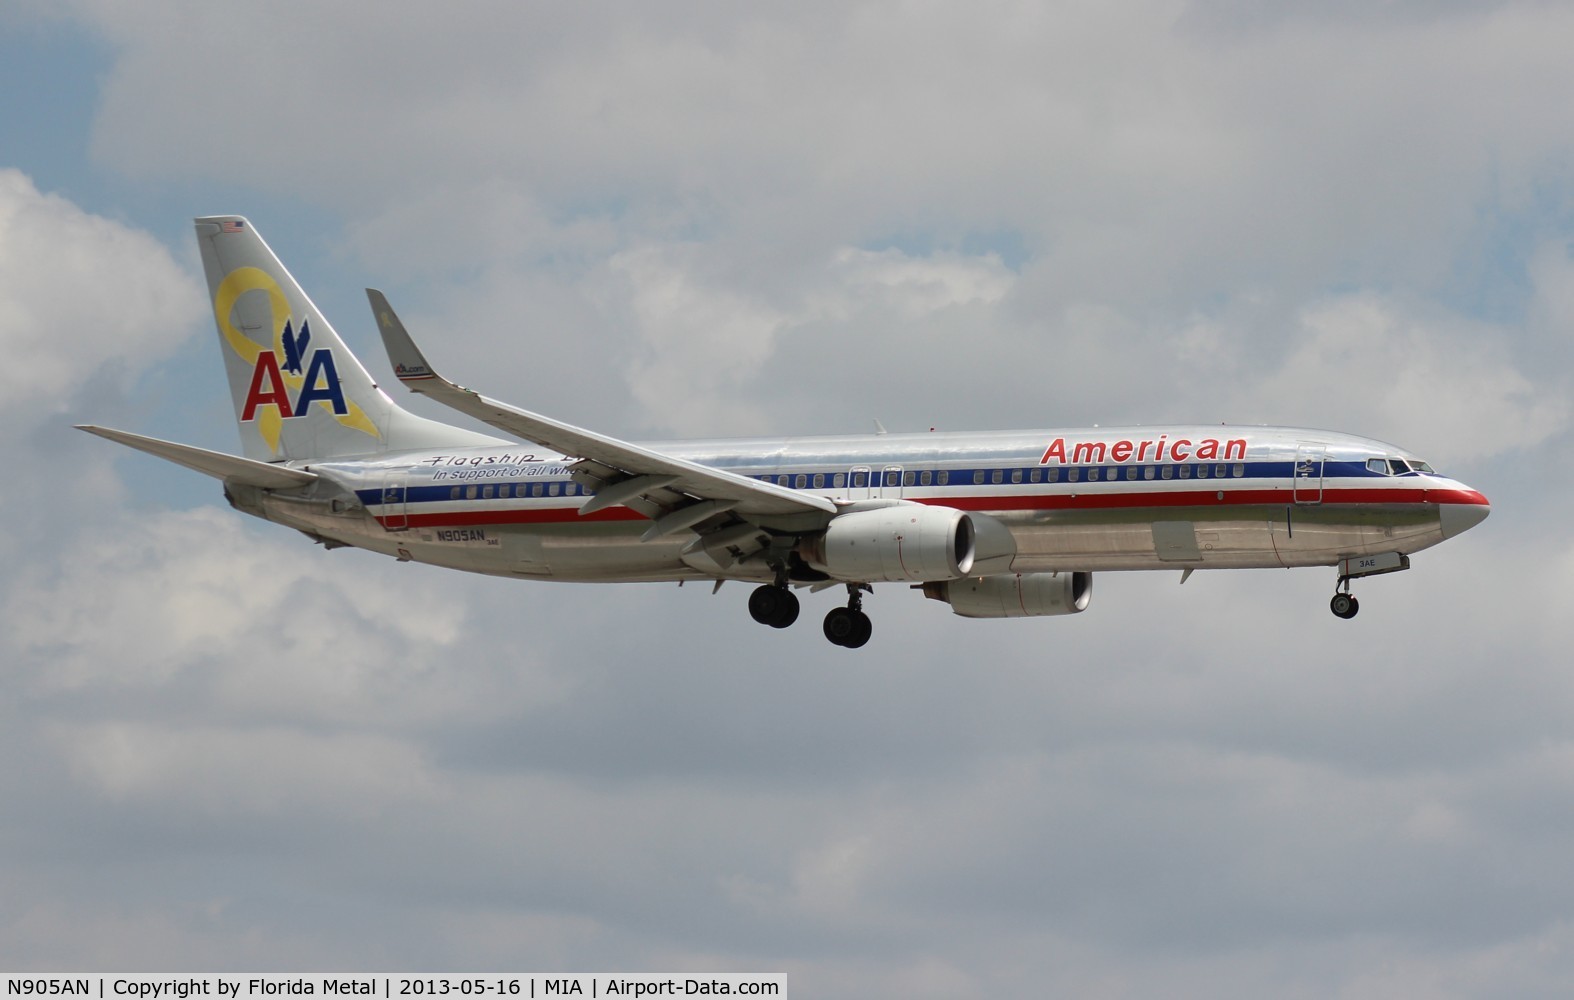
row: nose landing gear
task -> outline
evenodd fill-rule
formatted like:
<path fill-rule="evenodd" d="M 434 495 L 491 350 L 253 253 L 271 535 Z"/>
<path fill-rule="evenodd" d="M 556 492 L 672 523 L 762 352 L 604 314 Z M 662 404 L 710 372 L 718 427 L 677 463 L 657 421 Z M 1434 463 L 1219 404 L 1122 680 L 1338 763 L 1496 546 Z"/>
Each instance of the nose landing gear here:
<path fill-rule="evenodd" d="M 1330 603 L 1330 609 L 1335 616 L 1347 620 L 1355 617 L 1359 610 L 1359 602 L 1352 594 L 1348 593 L 1348 584 L 1346 581 L 1346 590 L 1335 594 Z"/>
<path fill-rule="evenodd" d="M 1336 585 L 1336 593 L 1330 601 L 1330 609 L 1335 616 L 1347 620 L 1355 617 L 1359 609 L 1359 602 L 1351 593 L 1351 581 L 1355 578 L 1386 574 L 1409 569 L 1411 564 L 1408 553 L 1387 552 L 1343 558 L 1338 563 L 1339 574 Z"/>

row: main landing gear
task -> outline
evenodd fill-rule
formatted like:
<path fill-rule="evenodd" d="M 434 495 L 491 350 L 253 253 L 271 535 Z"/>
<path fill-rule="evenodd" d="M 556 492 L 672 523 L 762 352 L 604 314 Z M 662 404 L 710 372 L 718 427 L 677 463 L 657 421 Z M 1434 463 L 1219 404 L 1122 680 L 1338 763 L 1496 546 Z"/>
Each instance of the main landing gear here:
<path fill-rule="evenodd" d="M 824 636 L 834 644 L 847 648 L 857 648 L 866 644 L 872 635 L 872 624 L 861 608 L 861 590 L 868 589 L 867 584 L 848 584 L 849 600 L 847 607 L 834 609 L 825 616 L 823 628 Z M 749 612 L 756 622 L 775 628 L 786 628 L 797 620 L 800 610 L 799 598 L 782 583 L 761 585 L 751 592 L 749 599 Z"/>
<path fill-rule="evenodd" d="M 778 629 L 785 628 L 793 624 L 799 616 L 800 606 L 798 599 L 784 584 L 768 585 L 757 587 L 750 595 L 749 604 L 750 614 L 756 622 Z"/>
<path fill-rule="evenodd" d="M 868 642 L 872 633 L 872 622 L 861 609 L 860 585 L 849 584 L 849 605 L 844 608 L 835 608 L 826 615 L 823 626 L 824 635 L 833 644 L 847 648 L 859 648 Z"/>

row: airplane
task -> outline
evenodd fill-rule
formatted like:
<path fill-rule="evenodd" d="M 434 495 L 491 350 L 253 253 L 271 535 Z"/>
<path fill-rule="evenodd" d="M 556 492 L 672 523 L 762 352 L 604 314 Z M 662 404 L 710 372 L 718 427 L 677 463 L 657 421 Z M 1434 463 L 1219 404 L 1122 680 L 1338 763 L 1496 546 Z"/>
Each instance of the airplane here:
<path fill-rule="evenodd" d="M 245 456 L 241 457 L 92 425 L 80 429 L 219 479 L 234 509 L 299 530 L 328 549 L 355 546 L 411 562 L 528 580 L 753 582 L 747 608 L 756 622 L 780 629 L 799 618 L 798 590 L 844 588 L 848 599 L 825 614 L 822 632 L 838 647 L 861 648 L 873 631 L 862 601 L 876 583 L 905 583 L 968 619 L 1069 615 L 1088 609 L 1096 571 L 1179 570 L 1182 584 L 1197 569 L 1332 566 L 1337 574 L 1330 609 L 1341 619 L 1357 615 L 1352 580 L 1409 569 L 1412 554 L 1469 530 L 1490 514 L 1488 498 L 1401 448 L 1368 438 L 1320 430 L 1264 426 L 1141 426 L 976 433 L 943 432 L 631 443 L 484 397 L 436 372 L 379 290 L 366 293 L 395 376 L 403 385 L 497 429 L 501 437 L 428 419 L 398 407 L 360 363 L 249 222 L 238 215 L 194 219 Z"/>

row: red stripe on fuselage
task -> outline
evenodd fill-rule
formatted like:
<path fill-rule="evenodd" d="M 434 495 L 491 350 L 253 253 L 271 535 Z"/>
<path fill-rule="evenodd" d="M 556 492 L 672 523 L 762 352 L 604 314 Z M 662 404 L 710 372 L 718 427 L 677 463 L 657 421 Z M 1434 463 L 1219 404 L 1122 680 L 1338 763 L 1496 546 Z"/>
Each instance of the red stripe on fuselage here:
<path fill-rule="evenodd" d="M 976 512 L 1004 511 L 1117 509 L 1289 505 L 1296 491 L 1287 486 L 1275 488 L 1104 493 L 1065 493 L 1007 496 L 911 498 L 914 502 Z M 646 517 L 621 505 L 581 517 L 577 507 L 514 509 L 485 508 L 409 513 L 400 519 L 411 527 L 450 527 L 498 524 L 553 524 L 646 521 Z M 1478 491 L 1453 489 L 1323 488 L 1320 505 L 1436 505 L 1452 504 L 1489 506 L 1489 501 Z M 382 524 L 386 518 L 380 514 L 376 519 Z"/>

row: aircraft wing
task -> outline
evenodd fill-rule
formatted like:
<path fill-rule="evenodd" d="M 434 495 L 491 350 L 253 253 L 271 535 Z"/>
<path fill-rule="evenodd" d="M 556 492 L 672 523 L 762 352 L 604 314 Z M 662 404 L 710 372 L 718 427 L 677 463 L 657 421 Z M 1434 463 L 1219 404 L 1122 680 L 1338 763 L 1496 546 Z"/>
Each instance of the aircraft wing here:
<path fill-rule="evenodd" d="M 153 455 L 216 478 L 266 489 L 293 489 L 308 485 L 318 479 L 316 474 L 118 430 L 91 425 L 76 425 L 78 429 Z"/>
<path fill-rule="evenodd" d="M 657 517 L 655 512 L 646 513 L 669 530 L 691 526 L 706 517 L 731 512 L 748 520 L 751 516 L 834 515 L 838 508 L 831 500 L 670 456 L 490 399 L 444 378 L 432 369 L 381 292 L 368 288 L 368 297 L 396 376 L 406 386 L 514 436 L 583 460 L 575 466 L 596 474 L 603 484 L 582 514 L 645 497 L 662 490 L 695 498 Z"/>

